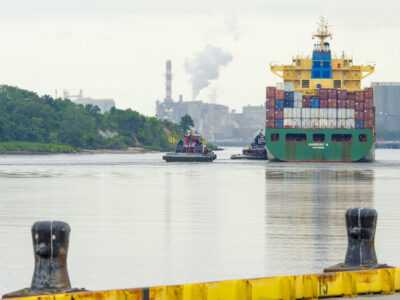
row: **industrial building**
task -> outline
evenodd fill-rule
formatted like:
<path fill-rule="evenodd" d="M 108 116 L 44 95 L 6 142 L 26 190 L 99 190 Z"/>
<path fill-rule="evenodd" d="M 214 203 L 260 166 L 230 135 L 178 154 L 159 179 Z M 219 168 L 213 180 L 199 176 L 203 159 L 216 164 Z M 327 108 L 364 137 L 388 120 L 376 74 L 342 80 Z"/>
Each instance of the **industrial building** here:
<path fill-rule="evenodd" d="M 83 94 L 83 90 L 81 89 L 78 95 L 72 95 L 66 90 L 64 90 L 63 95 L 65 99 L 68 99 L 77 104 L 86 105 L 91 105 L 99 107 L 99 108 L 102 114 L 108 111 L 113 107 L 115 107 L 115 103 L 113 99 L 94 99 L 90 97 L 84 97 Z"/>
<path fill-rule="evenodd" d="M 377 133 L 381 130 L 396 131 L 400 131 L 400 82 L 373 82 L 371 84 L 374 88 L 374 96 L 376 109 L 375 113 L 376 119 L 376 123 Z"/>
<path fill-rule="evenodd" d="M 156 100 L 156 113 L 158 119 L 171 121 L 175 123 L 179 123 L 182 117 L 186 114 L 190 115 L 194 122 L 196 130 L 202 134 L 207 139 L 214 142 L 227 141 L 233 142 L 248 141 L 252 139 L 257 132 L 265 127 L 265 105 L 255 106 L 243 106 L 243 113 L 236 113 L 230 110 L 228 106 L 212 103 L 206 103 L 200 100 L 192 101 L 183 101 L 182 95 L 179 95 L 179 100 L 175 102 L 172 98 L 172 65 L 171 61 L 166 61 L 166 68 L 165 81 L 166 95 L 163 101 Z"/>

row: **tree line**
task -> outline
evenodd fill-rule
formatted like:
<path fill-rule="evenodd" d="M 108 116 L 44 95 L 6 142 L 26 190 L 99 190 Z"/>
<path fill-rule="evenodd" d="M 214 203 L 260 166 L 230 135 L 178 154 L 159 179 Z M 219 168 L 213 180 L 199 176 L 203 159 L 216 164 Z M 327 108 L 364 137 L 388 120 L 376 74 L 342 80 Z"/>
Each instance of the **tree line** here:
<path fill-rule="evenodd" d="M 169 136 L 180 138 L 183 134 L 182 128 L 178 125 L 166 120 L 159 120 L 154 117 L 146 117 L 130 109 L 122 110 L 114 107 L 108 112 L 102 114 L 97 106 L 76 104 L 67 99 L 53 98 L 47 95 L 39 96 L 33 92 L 6 85 L 0 85 L 0 142 L 17 141 L 70 145 L 75 148 L 98 149 L 122 149 L 127 147 L 150 146 L 154 149 L 166 150 L 174 146 L 169 143 Z"/>

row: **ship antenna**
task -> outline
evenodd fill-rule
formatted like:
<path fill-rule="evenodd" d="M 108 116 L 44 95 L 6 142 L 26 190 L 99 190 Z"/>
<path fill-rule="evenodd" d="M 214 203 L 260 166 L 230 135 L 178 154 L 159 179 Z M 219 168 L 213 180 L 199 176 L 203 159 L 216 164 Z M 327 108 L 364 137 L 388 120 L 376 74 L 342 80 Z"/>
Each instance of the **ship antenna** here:
<path fill-rule="evenodd" d="M 317 31 L 312 35 L 315 37 L 319 38 L 321 46 L 323 46 L 326 39 L 330 37 L 332 37 L 332 35 L 328 28 L 328 23 L 326 19 L 322 16 L 320 18 L 320 23 L 319 21 Z"/>

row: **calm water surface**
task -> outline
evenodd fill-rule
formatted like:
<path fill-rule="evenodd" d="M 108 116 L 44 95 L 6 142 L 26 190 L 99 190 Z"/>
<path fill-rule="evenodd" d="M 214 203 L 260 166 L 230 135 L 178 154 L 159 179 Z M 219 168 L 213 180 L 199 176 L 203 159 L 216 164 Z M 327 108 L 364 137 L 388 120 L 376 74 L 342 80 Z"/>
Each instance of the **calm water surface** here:
<path fill-rule="evenodd" d="M 347 244 L 344 219 L 345 208 L 360 206 L 375 207 L 379 214 L 376 242 L 376 250 L 380 262 L 399 266 L 400 229 L 400 150 L 377 150 L 377 161 L 371 164 L 277 163 L 229 160 L 230 154 L 240 152 L 239 148 L 231 148 L 226 151 L 217 153 L 218 159 L 212 163 L 163 163 L 161 153 L 139 154 L 97 154 L 0 156 L 0 294 L 29 286 L 33 270 L 33 253 L 29 227 L 37 220 L 65 220 L 72 227 L 69 256 L 69 273 L 73 287 L 92 289 L 108 289 L 269 276 L 273 275 L 321 272 L 323 268 L 343 261 Z"/>

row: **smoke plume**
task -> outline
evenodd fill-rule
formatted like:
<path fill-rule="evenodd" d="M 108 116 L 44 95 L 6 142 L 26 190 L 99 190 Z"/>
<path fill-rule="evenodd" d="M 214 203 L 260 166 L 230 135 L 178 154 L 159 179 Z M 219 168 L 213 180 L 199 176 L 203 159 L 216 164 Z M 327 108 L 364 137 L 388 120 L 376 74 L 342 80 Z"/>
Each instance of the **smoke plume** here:
<path fill-rule="evenodd" d="M 230 53 L 224 52 L 222 48 L 207 45 L 203 51 L 195 54 L 193 58 L 185 60 L 184 65 L 186 72 L 190 74 L 191 76 L 192 92 L 193 100 L 195 100 L 201 90 L 209 86 L 211 80 L 215 80 L 219 78 L 220 67 L 225 66 L 232 61 L 233 57 Z"/>

